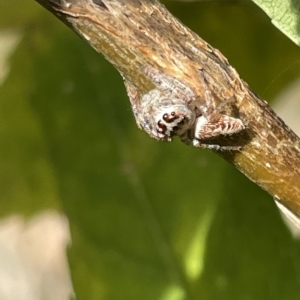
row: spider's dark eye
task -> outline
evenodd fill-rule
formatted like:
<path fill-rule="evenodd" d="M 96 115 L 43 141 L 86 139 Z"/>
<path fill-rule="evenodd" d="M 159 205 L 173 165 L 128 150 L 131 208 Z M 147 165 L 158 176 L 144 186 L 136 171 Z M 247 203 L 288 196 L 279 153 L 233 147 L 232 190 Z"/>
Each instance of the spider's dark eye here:
<path fill-rule="evenodd" d="M 166 112 L 163 116 L 163 120 L 168 121 L 169 117 L 169 116 Z"/>
<path fill-rule="evenodd" d="M 165 133 L 167 129 L 166 125 L 164 124 L 160 121 L 157 122 L 158 130 L 160 133 Z"/>

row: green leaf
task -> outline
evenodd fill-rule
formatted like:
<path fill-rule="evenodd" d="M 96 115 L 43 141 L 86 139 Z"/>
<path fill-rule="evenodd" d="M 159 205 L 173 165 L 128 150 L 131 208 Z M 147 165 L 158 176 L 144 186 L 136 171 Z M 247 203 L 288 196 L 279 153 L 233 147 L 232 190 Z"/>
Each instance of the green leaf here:
<path fill-rule="evenodd" d="M 271 18 L 272 23 L 288 37 L 295 43 L 299 46 L 300 44 L 299 9 L 300 7 L 300 0 L 281 1 L 283 0 L 251 0 L 255 3 Z"/>

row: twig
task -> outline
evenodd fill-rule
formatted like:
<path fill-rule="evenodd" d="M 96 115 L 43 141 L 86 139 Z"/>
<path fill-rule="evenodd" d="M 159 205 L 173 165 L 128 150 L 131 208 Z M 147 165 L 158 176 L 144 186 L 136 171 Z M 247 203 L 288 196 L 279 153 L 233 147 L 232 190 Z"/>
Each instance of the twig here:
<path fill-rule="evenodd" d="M 133 104 L 136 95 L 144 95 L 154 88 L 158 86 L 159 76 L 166 76 L 174 79 L 175 84 L 169 88 L 176 88 L 181 85 L 191 89 L 199 102 L 199 106 L 204 109 L 206 91 L 199 77 L 199 70 L 205 72 L 205 79 L 210 90 L 214 96 L 215 104 L 230 103 L 230 107 L 237 109 L 236 114 L 248 127 L 233 138 L 219 139 L 242 146 L 241 151 L 229 151 L 217 152 L 222 157 L 233 164 L 251 180 L 267 191 L 284 206 L 300 218 L 300 139 L 284 123 L 265 102 L 257 96 L 239 76 L 220 52 L 209 45 L 170 14 L 162 4 L 155 0 L 142 1 L 134 0 L 35 0 L 53 13 L 89 43 L 96 51 L 101 53 L 114 65 L 124 78 Z M 149 70 L 154 70 L 155 74 L 149 75 Z M 179 94 L 184 91 L 179 87 Z"/>

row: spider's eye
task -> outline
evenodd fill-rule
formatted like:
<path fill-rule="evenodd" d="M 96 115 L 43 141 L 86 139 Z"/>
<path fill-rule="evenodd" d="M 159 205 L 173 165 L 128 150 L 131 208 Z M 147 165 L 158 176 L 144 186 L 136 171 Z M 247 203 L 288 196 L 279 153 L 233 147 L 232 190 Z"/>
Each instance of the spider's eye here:
<path fill-rule="evenodd" d="M 166 112 L 163 116 L 163 120 L 167 122 L 169 120 L 169 116 Z"/>
<path fill-rule="evenodd" d="M 165 133 L 167 130 L 167 128 L 165 124 L 160 120 L 157 122 L 158 130 L 160 133 Z"/>

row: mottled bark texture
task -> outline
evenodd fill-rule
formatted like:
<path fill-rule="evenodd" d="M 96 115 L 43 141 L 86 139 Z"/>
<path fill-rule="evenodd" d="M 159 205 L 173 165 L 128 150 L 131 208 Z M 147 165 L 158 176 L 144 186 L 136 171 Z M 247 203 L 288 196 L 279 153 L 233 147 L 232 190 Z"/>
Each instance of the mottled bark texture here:
<path fill-rule="evenodd" d="M 209 88 L 214 96 L 214 100 L 217 104 L 230 103 L 231 113 L 239 117 L 247 127 L 244 131 L 234 136 L 221 138 L 220 142 L 243 146 L 240 151 L 228 151 L 218 152 L 222 157 L 233 164 L 250 179 L 267 191 L 283 205 L 295 214 L 300 217 L 300 146 L 299 139 L 270 108 L 267 103 L 258 97 L 239 76 L 234 68 L 230 66 L 227 60 L 218 50 L 213 48 L 172 16 L 162 4 L 155 0 L 140 1 L 135 0 L 36 0 L 63 21 L 82 37 L 97 51 L 103 54 L 118 70 L 126 81 L 128 92 L 144 94 L 157 85 L 145 72 L 145 67 L 149 67 L 174 78 L 195 90 L 199 99 L 205 99 L 205 90 L 199 79 L 199 71 L 203 70 Z"/>

